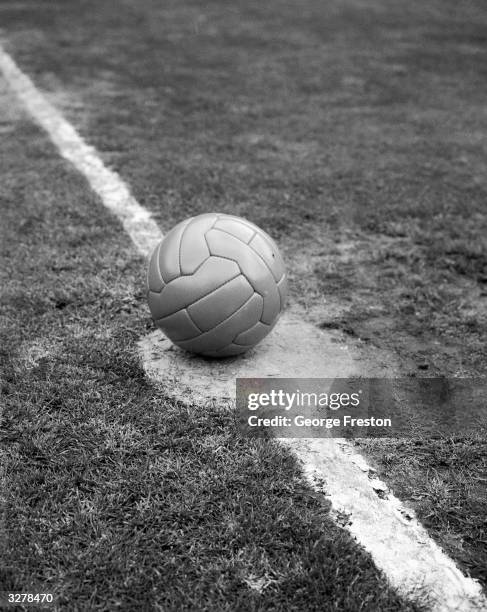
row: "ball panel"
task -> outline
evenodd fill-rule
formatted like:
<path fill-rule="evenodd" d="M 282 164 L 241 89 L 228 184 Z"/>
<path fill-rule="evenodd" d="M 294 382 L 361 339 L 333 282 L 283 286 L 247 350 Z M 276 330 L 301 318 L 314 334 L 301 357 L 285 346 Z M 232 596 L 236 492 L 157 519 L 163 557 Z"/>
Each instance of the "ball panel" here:
<path fill-rule="evenodd" d="M 186 309 L 183 309 L 173 314 L 155 321 L 156 325 L 174 342 L 176 342 L 193 338 L 199 335 L 201 331 L 193 322 Z"/>
<path fill-rule="evenodd" d="M 250 229 L 252 232 L 261 231 L 260 228 L 253 223 L 241 217 L 224 213 L 219 213 L 219 219 L 223 219 L 232 220 Z"/>
<path fill-rule="evenodd" d="M 238 277 L 226 283 L 188 307 L 188 311 L 195 324 L 203 331 L 208 331 L 229 317 L 241 307 L 251 296 L 254 292 L 253 288 L 241 274 Z"/>
<path fill-rule="evenodd" d="M 206 238 L 212 255 L 230 258 L 238 263 L 243 274 L 253 286 L 256 292 L 264 295 L 271 285 L 275 286 L 275 282 L 271 273 L 266 265 L 259 255 L 248 246 L 243 244 L 240 240 L 220 230 L 213 229 L 206 233 Z"/>
<path fill-rule="evenodd" d="M 226 347 L 214 352 L 209 353 L 205 353 L 205 356 L 210 357 L 216 357 L 218 358 L 234 356 L 241 354 L 247 351 L 250 348 L 247 346 L 244 347 L 231 343 Z"/>
<path fill-rule="evenodd" d="M 230 280 L 240 275 L 240 270 L 238 266 L 235 262 L 229 260 L 216 257 L 209 257 L 193 275 L 189 276 L 181 276 L 169 282 L 159 295 L 159 299 L 157 302 L 156 314 L 151 310 L 154 319 L 159 319 L 174 313 L 181 309 L 186 307 L 199 300 Z"/>
<path fill-rule="evenodd" d="M 280 297 L 280 307 L 281 311 L 284 309 L 286 301 L 287 291 L 287 278 L 285 274 L 284 273 L 282 277 L 280 280 L 277 285 Z"/>
<path fill-rule="evenodd" d="M 253 326 L 247 330 L 241 333 L 236 337 L 234 341 L 236 344 L 246 346 L 246 347 L 255 345 L 263 339 L 271 330 L 271 326 L 270 326 L 259 321 Z"/>
<path fill-rule="evenodd" d="M 148 268 L 147 277 L 147 286 L 150 291 L 156 292 L 160 292 L 165 285 L 164 281 L 160 273 L 158 262 L 159 258 L 159 254 L 162 243 L 162 240 L 157 247 L 156 247 L 151 256 Z"/>
<path fill-rule="evenodd" d="M 152 317 L 155 321 L 163 316 L 164 316 L 164 310 L 161 306 L 161 294 L 158 292 L 152 292 L 150 289 L 147 293 L 148 304 Z"/>
<path fill-rule="evenodd" d="M 181 240 L 179 253 L 181 274 L 193 274 L 200 264 L 210 255 L 208 246 L 205 239 L 205 232 L 212 228 L 215 222 L 218 218 L 216 214 L 208 214 L 206 215 L 200 215 L 194 218 L 184 229 Z"/>
<path fill-rule="evenodd" d="M 272 324 L 279 314 L 281 309 L 281 300 L 279 292 L 275 283 L 271 284 L 264 295 L 264 300 L 263 309 L 261 317 L 261 321 L 269 325 Z"/>
<path fill-rule="evenodd" d="M 276 282 L 283 276 L 285 270 L 283 261 L 276 246 L 270 238 L 259 231 L 252 239 L 249 244 L 250 247 L 256 251 L 265 262 L 269 268 Z"/>
<path fill-rule="evenodd" d="M 187 225 L 191 222 L 192 218 L 190 218 L 176 225 L 163 239 L 159 253 L 159 259 L 158 261 L 160 273 L 164 281 L 168 283 L 172 280 L 180 276 L 180 263 L 179 258 L 180 244 L 183 233 Z"/>
<path fill-rule="evenodd" d="M 239 220 L 225 217 L 218 219 L 214 226 L 215 229 L 219 229 L 228 233 L 242 241 L 248 243 L 256 232 L 253 230 L 245 224 L 244 224 Z"/>
<path fill-rule="evenodd" d="M 238 334 L 252 326 L 257 322 L 261 313 L 262 302 L 258 299 L 260 296 L 254 294 L 240 309 L 223 322 L 211 330 L 202 334 L 193 340 L 178 342 L 179 346 L 189 351 L 211 356 L 214 352 L 224 348 L 229 345 Z"/>

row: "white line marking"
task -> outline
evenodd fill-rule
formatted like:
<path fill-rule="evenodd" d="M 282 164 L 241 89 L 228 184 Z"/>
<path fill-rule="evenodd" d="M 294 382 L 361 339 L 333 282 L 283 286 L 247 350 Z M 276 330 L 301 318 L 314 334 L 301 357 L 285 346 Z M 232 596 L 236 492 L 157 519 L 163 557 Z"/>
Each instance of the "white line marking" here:
<path fill-rule="evenodd" d="M 137 202 L 126 185 L 117 173 L 105 167 L 96 150 L 85 142 L 77 132 L 38 90 L 28 76 L 22 72 L 11 57 L 0 46 L 0 69 L 11 88 L 37 123 L 45 130 L 64 158 L 72 163 L 81 174 L 86 178 L 94 192 L 100 197 L 104 205 L 120 219 L 124 228 L 141 254 L 147 257 L 162 237 L 160 230 L 151 217 L 150 213 Z"/>
<path fill-rule="evenodd" d="M 392 494 L 386 499 L 378 498 L 375 489 L 388 490 L 384 484 L 368 477 L 369 469 L 364 459 L 341 440 L 291 439 L 282 441 L 300 457 L 311 484 L 330 499 L 335 513 L 346 512 L 350 522 L 346 527 L 372 556 L 377 566 L 385 572 L 392 584 L 402 593 L 413 598 L 419 592 L 431 597 L 432 609 L 438 612 L 487 610 L 487 604 L 478 582 L 463 575 L 454 564 L 429 537 L 424 529 Z M 333 378 L 357 373 L 359 365 L 347 351 L 332 343 L 330 336 L 303 322 L 299 315 L 283 317 L 277 328 L 258 349 L 233 362 L 210 362 L 188 355 L 172 346 L 157 330 L 139 343 L 146 373 L 176 398 L 188 401 L 234 400 L 235 378 L 260 376 Z M 45 130 L 64 158 L 70 161 L 86 178 L 105 206 L 118 217 L 140 253 L 147 256 L 163 236 L 148 211 L 138 204 L 121 178 L 114 172 L 105 167 L 95 149 L 87 144 L 64 118 L 45 98 L 5 51 L 0 47 L 0 68 L 10 86 L 37 123 Z"/>
<path fill-rule="evenodd" d="M 377 478 L 370 478 L 369 469 L 365 469 L 363 456 L 357 454 L 348 441 L 337 439 L 289 439 L 284 441 L 305 462 L 305 471 L 311 484 L 329 498 L 337 518 L 347 516 L 347 528 L 366 550 L 370 552 L 374 560 L 401 594 L 420 603 L 423 598 L 430 603 L 431 609 L 439 612 L 484 611 L 487 605 L 478 582 L 465 577 L 455 564 L 429 536 L 427 532 L 414 516 L 413 512 L 404 506 L 388 489 L 387 485 Z"/>

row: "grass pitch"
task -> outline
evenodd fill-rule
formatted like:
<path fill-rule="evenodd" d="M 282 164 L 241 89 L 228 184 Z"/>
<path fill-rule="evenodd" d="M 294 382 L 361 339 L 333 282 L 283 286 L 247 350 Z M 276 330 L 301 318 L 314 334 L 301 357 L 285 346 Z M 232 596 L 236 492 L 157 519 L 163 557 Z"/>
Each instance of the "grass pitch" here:
<path fill-rule="evenodd" d="M 2 26 L 12 54 L 110 164 L 128 181 L 140 203 L 151 209 L 164 230 L 187 215 L 216 210 L 247 216 L 277 238 L 290 264 L 292 301 L 303 306 L 318 325 L 343 331 L 347 341 L 366 351 L 385 348 L 400 356 L 403 374 L 486 375 L 487 267 L 485 196 L 486 8 L 479 0 L 460 5 L 450 0 L 347 2 L 261 3 L 133 2 L 76 3 L 63 0 L 24 9 L 21 2 L 2 7 Z M 3 578 L 9 583 L 33 579 L 53 585 L 63 597 L 74 594 L 82 607 L 156 605 L 155 591 L 182 607 L 304 609 L 330 602 L 329 609 L 409 609 L 387 587 L 371 563 L 327 518 L 326 509 L 302 483 L 294 462 L 277 448 L 235 440 L 231 416 L 222 407 L 184 412 L 148 385 L 134 356 L 135 341 L 151 327 L 142 293 L 143 267 L 117 225 L 29 122 L 8 118 L 2 123 L 3 315 L 1 352 L 5 362 L 4 473 L 8 494 Z M 406 447 L 402 442 L 361 445 L 397 493 L 412 504 L 439 543 L 469 572 L 486 584 L 485 489 L 485 441 L 479 439 L 431 442 Z"/>
<path fill-rule="evenodd" d="M 136 354 L 136 342 L 151 326 L 143 293 L 144 266 L 114 219 L 95 200 L 82 179 L 61 161 L 42 134 L 23 118 L 4 126 L 3 154 L 8 161 L 0 194 L 4 219 L 2 242 L 2 393 L 4 405 L 1 433 L 4 506 L 2 520 L 1 590 L 25 591 L 29 587 L 54 594 L 58 609 L 81 610 L 285 610 L 415 610 L 420 608 L 397 597 L 370 559 L 329 517 L 327 504 L 307 486 L 294 459 L 275 443 L 240 439 L 232 410 L 225 406 L 185 407 L 171 402 L 147 382 Z"/>

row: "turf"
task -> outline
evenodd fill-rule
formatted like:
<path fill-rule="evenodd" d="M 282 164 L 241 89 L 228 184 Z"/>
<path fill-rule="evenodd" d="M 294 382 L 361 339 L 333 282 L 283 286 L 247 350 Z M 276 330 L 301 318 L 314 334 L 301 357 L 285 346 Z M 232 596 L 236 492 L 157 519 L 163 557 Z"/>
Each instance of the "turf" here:
<path fill-rule="evenodd" d="M 486 506 L 487 502 L 487 445 L 484 433 L 464 439 L 451 438 L 433 442 L 419 439 L 398 441 L 358 440 L 358 449 L 369 453 L 380 476 L 391 482 L 398 497 L 407 500 L 424 526 L 441 544 L 445 551 L 461 565 L 462 569 L 486 584 L 487 574 Z"/>
<path fill-rule="evenodd" d="M 163 229 L 190 214 L 215 210 L 244 215 L 277 237 L 289 263 L 292 305 L 301 305 L 322 328 L 341 330 L 348 341 L 372 355 L 377 348 L 399 355 L 402 375 L 486 376 L 487 279 L 485 150 L 486 37 L 487 10 L 482 2 L 375 0 L 371 2 L 307 0 L 299 4 L 277 0 L 270 2 L 190 2 L 71 2 L 49 1 L 38 8 L 14 2 L 2 8 L 2 24 L 8 46 L 20 63 L 102 155 L 129 182 L 139 202 L 151 209 Z M 361 444 L 396 492 L 414 505 L 434 536 L 463 567 L 485 583 L 485 469 L 482 440 L 457 440 L 407 448 L 400 442 L 387 445 Z M 101 293 L 113 308 L 135 308 L 121 294 L 110 298 L 111 282 L 79 277 L 77 282 Z M 57 316 L 77 316 L 78 307 L 63 306 L 67 297 L 60 295 Z M 42 147 L 32 158 L 41 161 L 46 154 Z M 131 315 L 140 316 L 140 302 Z"/>
<path fill-rule="evenodd" d="M 367 554 L 330 518 L 326 501 L 307 487 L 295 459 L 274 443 L 239 438 L 233 412 L 228 406 L 185 407 L 168 401 L 163 390 L 149 385 L 137 357 L 136 342 L 151 326 L 143 293 L 144 266 L 119 225 L 93 196 L 80 176 L 61 161 L 44 136 L 23 117 L 3 123 L 1 204 L 2 208 L 2 399 L 4 406 L 1 430 L 3 485 L 0 590 L 53 592 L 58 610 L 414 610 L 420 607 L 403 601 L 388 585 Z"/>
<path fill-rule="evenodd" d="M 187 215 L 215 209 L 246 215 L 275 234 L 292 261 L 303 251 L 313 265 L 310 278 L 300 282 L 293 297 L 309 304 L 318 293 L 330 302 L 322 322 L 394 350 L 421 369 L 453 375 L 486 374 L 484 353 L 487 305 L 486 229 L 483 136 L 487 127 L 483 102 L 486 94 L 484 29 L 487 13 L 481 2 L 470 2 L 467 11 L 451 1 L 410 2 L 328 2 L 307 1 L 298 13 L 294 4 L 278 0 L 268 4 L 207 2 L 204 11 L 198 2 L 146 2 L 105 3 L 90 11 L 91 3 L 51 3 L 35 11 L 3 10 L 8 41 L 18 59 L 113 166 L 128 180 L 140 202 L 151 209 L 165 228 Z"/>

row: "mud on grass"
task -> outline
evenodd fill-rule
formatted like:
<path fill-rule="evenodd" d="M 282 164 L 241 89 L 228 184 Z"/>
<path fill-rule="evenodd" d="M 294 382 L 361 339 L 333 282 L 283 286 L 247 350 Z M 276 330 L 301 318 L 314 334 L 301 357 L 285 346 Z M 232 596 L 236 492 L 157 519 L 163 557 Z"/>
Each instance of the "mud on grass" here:
<path fill-rule="evenodd" d="M 398 237 L 380 233 L 365 232 L 357 227 L 355 232 L 345 231 L 341 238 L 331 241 L 318 253 L 310 253 L 321 292 L 327 301 L 329 316 L 322 318 L 320 325 L 324 328 L 340 329 L 350 336 L 375 347 L 387 349 L 399 355 L 408 374 L 422 376 L 485 376 L 487 372 L 485 348 L 487 339 L 487 286 L 483 275 L 487 269 L 487 251 L 483 251 L 483 233 L 482 220 L 478 220 L 478 229 L 463 232 L 464 220 L 460 213 L 452 222 L 452 229 L 409 231 Z M 458 236 L 454 253 L 451 246 L 453 241 L 452 234 Z M 396 225 L 403 226 L 399 220 Z"/>

